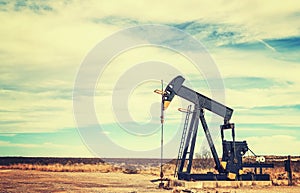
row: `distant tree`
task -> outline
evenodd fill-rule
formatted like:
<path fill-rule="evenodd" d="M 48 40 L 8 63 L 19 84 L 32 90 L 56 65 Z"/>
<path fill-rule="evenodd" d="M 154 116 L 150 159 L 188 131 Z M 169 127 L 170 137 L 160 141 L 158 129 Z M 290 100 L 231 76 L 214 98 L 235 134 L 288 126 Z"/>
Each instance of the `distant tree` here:
<path fill-rule="evenodd" d="M 195 154 L 195 157 L 193 166 L 194 168 L 207 169 L 214 168 L 215 164 L 212 158 L 210 151 L 206 150 L 208 149 L 204 149 L 200 152 Z"/>
<path fill-rule="evenodd" d="M 135 174 L 139 173 L 139 171 L 136 167 L 136 166 L 131 165 L 127 165 L 125 168 L 125 171 L 124 169 L 123 173 L 130 174 Z"/>

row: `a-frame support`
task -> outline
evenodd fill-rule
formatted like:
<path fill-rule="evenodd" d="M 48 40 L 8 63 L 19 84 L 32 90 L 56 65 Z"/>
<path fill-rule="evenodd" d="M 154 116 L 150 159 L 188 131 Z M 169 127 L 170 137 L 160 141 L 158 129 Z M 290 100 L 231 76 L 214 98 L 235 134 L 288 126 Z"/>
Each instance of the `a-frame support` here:
<path fill-rule="evenodd" d="M 190 126 L 188 132 L 188 134 L 185 141 L 183 154 L 182 154 L 179 168 L 178 169 L 178 173 L 191 173 L 194 151 L 197 138 L 197 135 L 199 123 L 199 118 L 201 121 L 201 123 L 209 145 L 217 168 L 220 173 L 221 171 L 220 162 L 218 158 L 217 152 L 215 148 L 214 144 L 204 117 L 204 110 L 197 107 L 199 106 L 195 105 L 194 108 L 190 122 Z M 186 160 L 188 160 L 187 166 L 186 164 Z M 186 166 L 186 170 L 184 171 L 185 166 Z M 188 154 L 188 159 L 187 157 Z"/>

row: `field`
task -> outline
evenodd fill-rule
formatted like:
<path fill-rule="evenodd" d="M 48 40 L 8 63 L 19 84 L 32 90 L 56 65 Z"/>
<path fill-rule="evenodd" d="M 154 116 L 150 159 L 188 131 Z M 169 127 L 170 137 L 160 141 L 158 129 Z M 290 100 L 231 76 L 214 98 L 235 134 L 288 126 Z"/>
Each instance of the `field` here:
<path fill-rule="evenodd" d="M 162 189 L 158 189 L 158 182 L 152 183 L 151 180 L 159 178 L 159 162 L 155 159 L 151 160 L 147 159 L 106 159 L 105 161 L 98 159 L 84 160 L 78 158 L 58 158 L 54 159 L 46 158 L 33 158 L 29 161 L 25 158 L 0 158 L 0 192 L 124 192 L 128 193 L 147 192 L 181 192 L 190 190 L 193 192 L 246 192 L 260 192 L 264 193 L 281 192 L 300 192 L 300 180 L 299 161 L 294 159 L 293 166 L 293 178 L 294 186 L 287 186 L 287 177 L 279 157 L 272 161 L 276 167 L 265 172 L 270 173 L 272 178 L 273 186 L 264 187 L 258 186 L 251 186 L 235 188 L 215 188 L 193 189 L 187 189 L 183 187 L 172 187 L 168 190 Z M 174 165 L 167 162 L 164 166 L 164 176 L 173 179 Z M 197 168 L 193 168 L 194 172 L 202 172 L 211 171 L 211 169 L 201 168 L 201 163 Z M 45 160 L 49 161 L 45 165 Z M 200 162 L 206 160 L 197 160 Z M 73 161 L 68 160 L 73 159 Z"/>

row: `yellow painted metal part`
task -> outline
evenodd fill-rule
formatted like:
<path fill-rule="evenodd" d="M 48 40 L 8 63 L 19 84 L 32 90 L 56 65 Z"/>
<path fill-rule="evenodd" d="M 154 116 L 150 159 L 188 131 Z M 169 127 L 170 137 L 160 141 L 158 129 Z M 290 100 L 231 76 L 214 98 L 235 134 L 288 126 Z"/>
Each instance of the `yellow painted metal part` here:
<path fill-rule="evenodd" d="M 232 180 L 234 180 L 236 178 L 236 174 L 234 173 L 229 172 L 227 177 Z"/>
<path fill-rule="evenodd" d="M 225 171 L 227 164 L 227 162 L 223 161 L 221 161 L 221 166 Z"/>
<path fill-rule="evenodd" d="M 170 103 L 170 101 L 164 101 L 164 109 L 165 111 L 168 107 Z"/>
<path fill-rule="evenodd" d="M 240 169 L 239 171 L 239 175 L 242 175 L 243 174 L 243 170 Z"/>

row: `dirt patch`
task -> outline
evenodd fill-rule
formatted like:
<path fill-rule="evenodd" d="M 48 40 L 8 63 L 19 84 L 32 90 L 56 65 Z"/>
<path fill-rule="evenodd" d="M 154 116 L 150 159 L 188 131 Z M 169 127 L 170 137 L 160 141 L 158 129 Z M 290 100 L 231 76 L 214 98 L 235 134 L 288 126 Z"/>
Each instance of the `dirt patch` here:
<path fill-rule="evenodd" d="M 158 189 L 158 183 L 151 183 L 150 180 L 157 178 L 157 176 L 146 174 L 131 174 L 117 173 L 79 172 L 50 172 L 31 170 L 0 170 L 0 192 L 68 192 L 107 192 L 111 193 L 116 192 L 126 193 L 151 192 L 177 192 L 181 192 L 186 189 L 182 187 L 175 188 L 172 190 L 164 190 Z M 235 193 L 251 193 L 255 192 L 268 193 L 275 193 L 279 192 L 286 193 L 296 193 L 300 192 L 300 186 L 295 186 L 291 187 L 285 186 L 273 186 L 269 187 L 256 187 L 221 189 L 222 188 L 206 189 L 195 189 L 190 191 L 195 192 L 209 192 L 213 193 L 216 192 L 221 193 L 226 192 Z"/>

